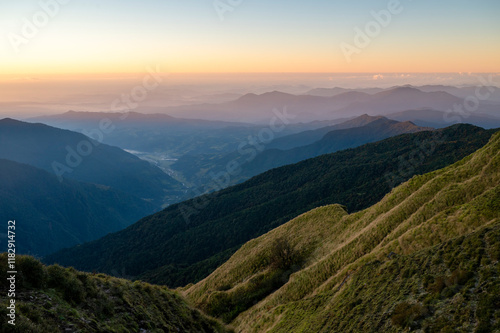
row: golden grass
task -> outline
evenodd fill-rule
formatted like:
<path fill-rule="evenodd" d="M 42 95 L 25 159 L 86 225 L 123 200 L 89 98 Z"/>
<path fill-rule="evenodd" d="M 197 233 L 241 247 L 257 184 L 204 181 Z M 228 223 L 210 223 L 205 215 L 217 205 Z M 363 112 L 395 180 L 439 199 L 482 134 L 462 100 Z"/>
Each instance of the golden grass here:
<path fill-rule="evenodd" d="M 300 319 L 303 314 L 303 307 L 323 306 L 334 298 L 342 282 L 342 288 L 348 287 L 357 270 L 373 260 L 384 260 L 391 251 L 406 256 L 458 237 L 469 234 L 487 225 L 498 223 L 500 216 L 500 210 L 497 205 L 500 200 L 500 133 L 496 133 L 485 147 L 454 165 L 413 179 L 395 189 L 377 204 L 361 212 L 349 215 L 338 205 L 320 207 L 302 215 L 258 238 L 247 243 L 224 264 L 204 280 L 182 291 L 194 306 L 205 306 L 214 293 L 231 293 L 240 288 L 244 288 L 254 278 L 268 273 L 271 268 L 268 257 L 273 240 L 286 237 L 297 252 L 304 256 L 299 270 L 291 275 L 288 281 L 277 290 L 261 299 L 247 310 L 238 315 L 232 323 L 238 331 L 251 332 L 278 331 L 279 323 L 295 314 L 298 323 L 292 331 L 300 331 L 307 327 L 307 318 Z M 301 303 L 300 311 L 296 308 L 297 302 Z"/>

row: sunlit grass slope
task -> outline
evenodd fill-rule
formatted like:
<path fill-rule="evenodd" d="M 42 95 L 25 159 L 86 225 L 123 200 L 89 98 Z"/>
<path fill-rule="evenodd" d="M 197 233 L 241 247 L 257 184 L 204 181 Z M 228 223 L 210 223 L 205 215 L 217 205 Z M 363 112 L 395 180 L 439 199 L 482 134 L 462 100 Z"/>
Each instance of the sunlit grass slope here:
<path fill-rule="evenodd" d="M 496 133 L 486 146 L 461 161 L 443 169 L 416 177 L 396 188 L 377 204 L 350 216 L 339 204 L 321 207 L 302 215 L 258 238 L 247 243 L 211 275 L 197 284 L 186 287 L 183 292 L 195 306 L 230 323 L 240 332 L 399 332 L 410 329 L 420 328 L 427 332 L 495 332 L 500 330 L 500 283 L 499 279 L 500 231 L 500 133 Z"/>

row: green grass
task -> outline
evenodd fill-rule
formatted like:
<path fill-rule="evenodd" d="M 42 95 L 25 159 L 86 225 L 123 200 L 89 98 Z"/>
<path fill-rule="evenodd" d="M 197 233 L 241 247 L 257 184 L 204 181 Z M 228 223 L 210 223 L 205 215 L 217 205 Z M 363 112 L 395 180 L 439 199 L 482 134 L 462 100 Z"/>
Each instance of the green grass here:
<path fill-rule="evenodd" d="M 152 332 L 229 332 L 223 325 L 188 306 L 178 294 L 165 288 L 138 281 L 133 282 L 104 275 L 78 272 L 72 268 L 64 268 L 57 265 L 45 266 L 30 256 L 17 256 L 16 263 L 18 272 L 16 282 L 16 326 L 6 325 L 7 306 L 8 302 L 6 290 L 8 289 L 6 277 L 7 265 L 7 256 L 4 252 L 0 257 L 0 286 L 2 290 L 0 301 L 0 314 L 3 320 L 0 332 L 23 332 L 52 333 L 69 329 L 73 332 L 138 332 L 142 329 Z"/>
<path fill-rule="evenodd" d="M 377 205 L 349 215 L 345 207 L 337 204 L 319 207 L 301 215 L 271 231 L 246 243 L 226 262 L 204 280 L 173 292 L 163 287 L 77 271 L 56 266 L 47 267 L 30 257 L 18 256 L 18 332 L 53 332 L 67 328 L 83 332 L 136 332 L 141 329 L 156 332 L 225 332 L 225 326 L 187 305 L 177 293 L 185 297 L 190 305 L 231 324 L 239 332 L 478 332 L 500 332 L 500 133 L 496 133 L 485 147 L 451 166 L 412 179 L 391 191 Z M 6 254 L 1 254 L 0 286 L 6 290 Z M 0 301 L 0 315 L 6 316 L 6 300 L 3 291 Z"/>
<path fill-rule="evenodd" d="M 169 207 L 163 211 L 145 218 L 126 229 L 106 236 L 98 240 L 56 253 L 45 258 L 45 263 L 57 263 L 90 272 L 97 271 L 109 274 L 125 271 L 128 276 L 153 283 L 176 287 L 200 281 L 229 259 L 243 244 L 266 233 L 300 215 L 318 207 L 336 203 L 346 206 L 349 212 L 356 212 L 376 204 L 393 188 L 386 175 L 395 174 L 395 186 L 416 174 L 421 174 L 442 168 L 462 159 L 486 144 L 495 131 L 488 131 L 469 125 L 458 125 L 437 131 L 403 135 L 360 147 L 318 157 L 296 164 L 270 170 L 243 183 L 204 197 L 197 198 Z M 415 160 L 420 161 L 412 168 L 401 169 L 403 161 Z M 190 217 L 188 221 L 184 220 L 183 212 Z M 422 145 L 428 148 L 422 151 Z"/>
<path fill-rule="evenodd" d="M 342 288 L 325 291 L 288 305 L 285 309 L 275 309 L 283 312 L 281 319 L 272 332 L 300 331 L 306 324 L 311 332 L 400 332 L 406 329 L 421 329 L 425 332 L 495 332 L 500 330 L 500 272 L 498 262 L 491 260 L 491 254 L 500 248 L 500 224 L 496 222 L 495 226 L 483 228 L 476 232 L 412 254 L 365 264 L 356 271 Z M 483 244 L 479 249 L 475 244 Z"/>
<path fill-rule="evenodd" d="M 500 134 L 496 134 L 486 146 L 470 156 L 446 168 L 413 178 L 395 189 L 377 204 L 365 210 L 349 215 L 338 205 L 325 206 L 304 214 L 262 236 L 247 243 L 224 264 L 203 281 L 185 288 L 183 292 L 192 304 L 208 312 L 213 307 L 212 298 L 234 300 L 239 291 L 250 287 L 253 279 L 262 275 L 272 275 L 276 270 L 266 257 L 276 239 L 286 238 L 295 250 L 303 255 L 301 266 L 277 289 L 269 293 L 264 292 L 232 320 L 231 324 L 243 332 L 371 332 L 383 331 L 392 332 L 421 328 L 426 332 L 445 332 L 449 331 L 484 332 L 499 330 L 499 300 L 498 259 L 500 255 Z M 227 320 L 227 313 L 212 313 Z M 259 290 L 252 289 L 255 296 Z"/>

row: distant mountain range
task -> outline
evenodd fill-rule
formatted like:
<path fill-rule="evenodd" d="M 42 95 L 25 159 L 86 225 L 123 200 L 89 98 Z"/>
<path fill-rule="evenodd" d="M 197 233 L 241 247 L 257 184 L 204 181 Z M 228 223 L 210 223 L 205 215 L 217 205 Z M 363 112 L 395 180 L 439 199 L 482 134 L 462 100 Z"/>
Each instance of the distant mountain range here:
<path fill-rule="evenodd" d="M 34 166 L 57 175 L 60 180 L 67 178 L 88 183 L 98 184 L 111 187 L 150 202 L 157 207 L 178 201 L 183 194 L 183 186 L 158 168 L 121 149 L 103 144 L 79 133 L 60 129 L 41 124 L 33 124 L 10 119 L 2 119 L 0 123 L 0 158 L 6 159 Z"/>
<path fill-rule="evenodd" d="M 286 107 L 291 115 L 295 115 L 295 122 L 301 121 L 306 122 L 319 119 L 332 119 L 359 116 L 363 114 L 376 115 L 385 115 L 403 110 L 425 108 L 430 108 L 443 111 L 450 109 L 455 104 L 463 104 L 463 99 L 443 91 L 424 92 L 412 87 L 397 87 L 372 94 L 360 91 L 349 91 L 329 96 L 295 95 L 275 91 L 259 95 L 251 94 L 244 95 L 235 101 L 217 104 L 207 104 L 173 107 L 166 108 L 165 112 L 174 116 L 181 115 L 185 117 L 208 119 L 220 119 L 236 121 L 268 121 L 272 116 L 272 110 Z"/>
<path fill-rule="evenodd" d="M 0 121 L 0 221 L 16 220 L 16 332 L 84 331 L 89 332 L 354 332 L 500 332 L 500 132 L 500 102 L 499 88 L 470 113 L 447 112 L 476 94 L 478 87 L 418 86 L 408 85 L 388 88 L 317 88 L 298 96 L 277 91 L 262 94 L 180 95 L 180 100 L 204 100 L 210 103 L 154 109 L 157 114 L 70 111 L 59 115 L 38 117 L 31 123 L 6 118 Z M 7 253 L 0 253 L 0 288 L 9 289 Z M 280 131 L 273 130 L 278 111 L 291 116 Z M 0 232 L 0 248 L 7 249 L 7 228 Z M 7 301 L 0 297 L 1 314 L 8 315 Z M 265 143 L 261 135 L 271 130 L 273 138 Z M 300 86 L 293 91 L 305 91 L 310 87 Z M 43 258 L 44 264 L 25 253 Z"/>
<path fill-rule="evenodd" d="M 424 92 L 412 87 L 398 87 L 393 89 L 381 92 L 371 96 L 366 100 L 357 101 L 338 111 L 340 113 L 362 113 L 386 115 L 389 113 L 409 109 L 408 105 L 413 109 L 428 107 L 443 111 L 448 109 L 457 103 L 464 103 L 461 99 L 446 92 Z"/>
<path fill-rule="evenodd" d="M 271 230 L 309 210 L 324 205 L 335 203 L 345 205 L 350 212 L 361 210 L 377 202 L 396 185 L 416 175 L 435 170 L 456 162 L 484 145 L 494 132 L 467 125 L 457 125 L 437 132 L 427 131 L 402 135 L 360 147 L 318 157 L 300 163 L 271 170 L 239 185 L 208 195 L 189 200 L 169 207 L 163 211 L 143 219 L 124 230 L 104 237 L 98 240 L 50 255 L 44 259 L 49 263 L 58 263 L 89 271 L 95 270 L 107 273 L 126 272 L 127 276 L 176 287 L 204 278 L 231 256 L 242 244 Z"/>
<path fill-rule="evenodd" d="M 252 126 L 248 124 L 216 121 L 177 118 L 164 114 L 143 114 L 135 112 L 122 113 L 110 112 L 82 112 L 71 111 L 61 114 L 27 119 L 31 122 L 40 122 L 48 125 L 83 133 L 94 133 L 99 127 L 101 121 L 108 121 L 113 125 L 113 130 L 103 136 L 103 142 L 120 148 L 144 152 L 160 152 L 166 154 L 172 158 L 175 158 L 186 153 L 198 153 L 210 151 L 230 151 L 236 149 L 238 142 L 234 137 L 239 137 L 240 133 L 253 134 Z"/>
<path fill-rule="evenodd" d="M 261 145 L 267 149 L 259 152 L 259 147 L 252 147 L 249 143 L 237 151 L 223 156 L 201 155 L 188 155 L 180 158 L 171 168 L 180 173 L 191 182 L 197 184 L 208 184 L 214 176 L 224 172 L 231 163 L 237 163 L 240 167 L 239 173 L 231 175 L 230 183 L 234 184 L 250 178 L 258 174 L 274 168 L 290 164 L 321 155 L 359 146 L 366 143 L 373 142 L 404 133 L 412 133 L 432 129 L 417 126 L 410 122 L 402 123 L 379 116 L 375 117 L 364 115 L 337 125 L 324 127 L 319 129 L 307 131 L 279 138 L 266 145 Z M 279 148 L 292 147 L 291 149 L 283 150 Z"/>
<path fill-rule="evenodd" d="M 113 129 L 104 135 L 102 139 L 104 143 L 120 147 L 120 148 L 142 152 L 163 154 L 168 156 L 172 159 L 188 154 L 227 153 L 236 150 L 239 144 L 247 139 L 251 135 L 257 135 L 263 126 L 254 124 L 179 118 L 170 116 L 166 114 L 144 114 L 136 112 L 121 113 L 113 112 L 82 112 L 70 111 L 62 114 L 38 117 L 27 119 L 31 122 L 40 122 L 52 126 L 93 135 L 103 121 L 110 123 Z M 274 134 L 277 137 L 331 125 L 339 122 L 335 120 L 325 120 L 306 123 L 289 124 Z"/>
<path fill-rule="evenodd" d="M 0 159 L 0 219 L 4 221 L 16 219 L 16 252 L 40 256 L 68 247 L 93 240 L 108 234 L 125 228 L 142 217 L 155 212 L 155 206 L 134 196 L 100 185 L 83 183 L 68 179 L 63 182 L 59 182 L 56 176 L 40 169 L 8 160 Z M 3 234 L 0 238 L 0 247 L 7 249 L 7 235 Z"/>
<path fill-rule="evenodd" d="M 370 116 L 366 114 L 361 116 L 345 121 L 335 125 L 327 126 L 312 130 L 310 130 L 288 135 L 283 137 L 277 138 L 266 145 L 266 149 L 274 149 L 287 150 L 302 146 L 306 146 L 320 140 L 328 133 L 333 131 L 365 126 L 378 119 L 383 118 L 380 116 Z"/>
<path fill-rule="evenodd" d="M 500 91 L 499 87 L 485 85 L 483 86 L 466 86 L 460 87 L 441 85 L 435 85 L 413 86 L 409 85 L 409 87 L 413 87 L 418 89 L 424 92 L 434 92 L 443 91 L 461 98 L 466 98 L 469 96 L 476 96 L 478 91 L 484 94 L 486 90 L 491 93 L 491 95 L 488 100 L 493 101 L 500 101 Z"/>
<path fill-rule="evenodd" d="M 304 95 L 320 96 L 325 97 L 332 97 L 343 93 L 350 92 L 360 92 L 370 94 L 375 94 L 383 91 L 387 89 L 379 88 L 364 88 L 352 89 L 337 87 L 333 87 L 335 88 L 318 88 L 312 89 L 304 93 Z"/>
<path fill-rule="evenodd" d="M 264 93 L 259 95 L 251 93 L 238 97 L 231 101 L 158 108 L 154 110 L 157 114 L 98 112 L 80 112 L 72 111 L 58 115 L 38 117 L 28 120 L 79 132 L 96 130 L 103 119 L 109 119 L 115 129 L 103 137 L 104 143 L 143 153 L 165 154 L 171 160 L 185 155 L 212 154 L 221 154 L 233 151 L 250 135 L 255 135 L 264 127 L 268 126 L 275 116 L 275 111 L 283 112 L 285 108 L 290 116 L 290 121 L 282 131 L 275 133 L 275 138 L 332 125 L 366 114 L 373 116 L 384 116 L 401 121 L 413 121 L 417 126 L 430 127 L 445 127 L 457 123 L 468 123 L 487 128 L 499 127 L 500 120 L 500 89 L 489 87 L 456 87 L 440 85 L 413 86 L 408 85 L 388 88 L 360 88 L 356 89 L 336 88 L 320 88 L 311 90 L 302 95 L 296 95 L 276 91 Z M 451 113 L 446 112 L 464 105 L 466 98 L 476 95 L 478 88 L 481 93 L 493 91 L 487 100 L 481 101 L 471 115 L 458 114 L 455 110 Z M 441 120 L 434 115 L 428 119 L 422 114 L 421 110 L 432 110 L 446 113 Z M 164 169 L 168 169 L 170 164 L 157 159 Z M 389 117 L 406 111 L 406 116 Z"/>
<path fill-rule="evenodd" d="M 484 114 L 474 112 L 466 116 L 462 116 L 456 113 L 450 113 L 425 108 L 427 109 L 407 110 L 387 115 L 388 118 L 400 121 L 410 121 L 419 126 L 426 126 L 440 128 L 450 126 L 450 124 L 460 123 L 464 122 L 473 124 L 487 129 L 500 127 L 500 117 L 496 117 Z M 500 116 L 500 107 L 499 109 L 499 116 Z"/>
<path fill-rule="evenodd" d="M 400 87 L 405 87 L 414 88 L 424 92 L 445 92 L 460 98 L 465 98 L 468 96 L 474 96 L 479 88 L 483 92 L 487 89 L 492 92 L 492 94 L 489 99 L 499 101 L 500 99 L 500 92 L 498 87 L 488 86 L 465 86 L 461 87 L 442 85 L 425 85 L 421 86 L 405 85 Z M 394 89 L 399 87 L 397 86 L 393 87 L 387 88 L 362 88 L 350 89 L 338 87 L 328 88 L 316 88 L 303 93 L 306 95 L 329 97 L 335 96 L 347 92 L 364 92 L 372 95 L 380 92 Z"/>
<path fill-rule="evenodd" d="M 211 128 L 225 128 L 231 126 L 250 126 L 245 124 L 241 123 L 195 119 L 188 119 L 178 118 L 165 114 L 158 113 L 152 114 L 144 114 L 137 112 L 95 112 L 70 111 L 60 114 L 34 117 L 27 119 L 27 121 L 44 123 L 52 126 L 77 131 L 99 127 L 99 122 L 105 119 L 109 119 L 115 128 L 130 127 L 136 127 L 157 128 L 161 126 L 167 126 L 172 130 L 180 131 L 183 127 L 188 125 L 194 128 L 202 129 Z"/>
<path fill-rule="evenodd" d="M 319 140 L 309 145 L 301 146 L 288 150 L 270 149 L 266 150 L 260 154 L 244 168 L 243 174 L 247 177 L 253 176 L 270 169 L 297 162 L 324 154 L 332 153 L 340 150 L 357 147 L 367 143 L 374 142 L 394 136 L 402 134 L 433 130 L 433 128 L 420 127 L 410 122 L 400 122 L 388 119 L 384 117 L 369 117 L 356 118 L 351 124 L 352 125 L 366 121 L 366 125 L 358 127 L 334 130 L 327 133 Z"/>

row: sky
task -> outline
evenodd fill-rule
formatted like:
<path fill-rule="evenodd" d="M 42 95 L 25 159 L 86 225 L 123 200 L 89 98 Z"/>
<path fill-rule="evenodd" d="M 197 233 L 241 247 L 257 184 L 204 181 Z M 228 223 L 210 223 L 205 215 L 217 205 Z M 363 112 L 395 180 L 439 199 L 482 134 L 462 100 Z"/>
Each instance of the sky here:
<path fill-rule="evenodd" d="M 444 0 L 440 1 L 414 0 L 354 0 L 350 1 L 328 0 L 144 0 L 140 1 L 122 0 L 38 0 L 0 1 L 0 78 L 51 75 L 92 75 L 110 73 L 143 73 L 147 67 L 159 68 L 166 73 L 254 73 L 285 72 L 320 73 L 410 73 L 450 72 L 500 73 L 500 0 Z"/>

